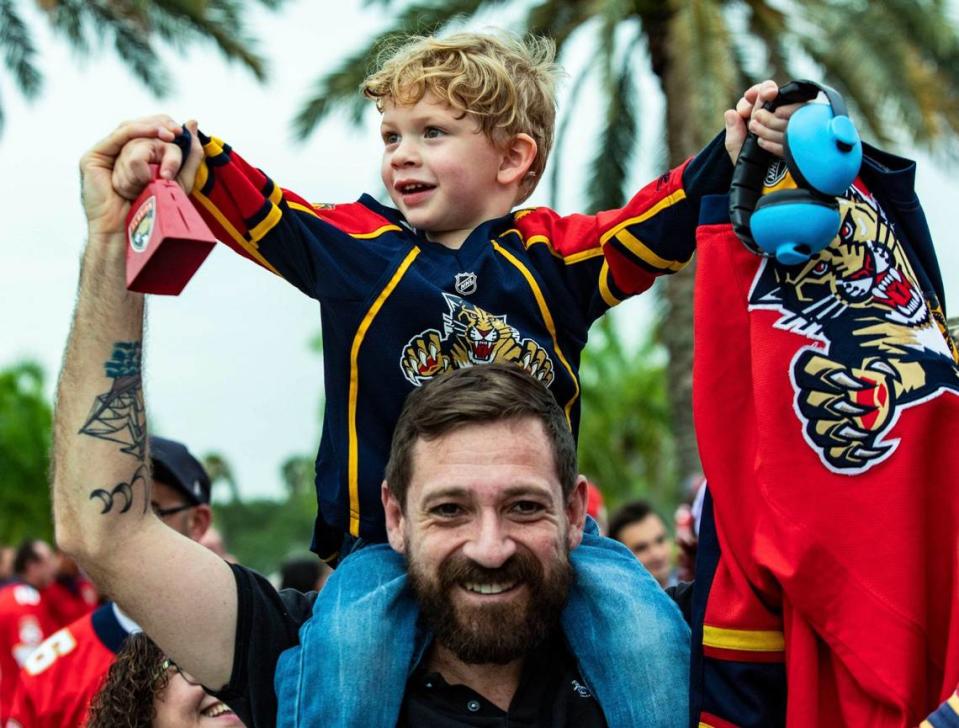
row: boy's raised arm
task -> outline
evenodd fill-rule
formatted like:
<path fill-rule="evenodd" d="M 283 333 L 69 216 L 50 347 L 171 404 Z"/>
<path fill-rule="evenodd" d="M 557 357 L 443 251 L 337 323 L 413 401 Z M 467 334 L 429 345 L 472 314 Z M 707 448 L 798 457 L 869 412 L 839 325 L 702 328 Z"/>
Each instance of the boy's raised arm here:
<path fill-rule="evenodd" d="M 151 479 L 147 446 L 146 417 L 142 380 L 143 296 L 125 289 L 125 219 L 130 203 L 114 191 L 111 178 L 116 157 L 125 143 L 137 137 L 172 141 L 174 125 L 155 120 L 124 124 L 88 152 L 81 161 L 82 197 L 88 224 L 88 241 L 83 254 L 78 299 L 58 387 L 54 428 L 53 499 L 57 541 L 63 550 L 75 556 L 106 594 L 114 598 L 175 661 L 209 687 L 218 688 L 228 681 L 232 666 L 237 610 L 236 584 L 230 568 L 210 551 L 165 526 L 153 513 L 150 504 Z"/>

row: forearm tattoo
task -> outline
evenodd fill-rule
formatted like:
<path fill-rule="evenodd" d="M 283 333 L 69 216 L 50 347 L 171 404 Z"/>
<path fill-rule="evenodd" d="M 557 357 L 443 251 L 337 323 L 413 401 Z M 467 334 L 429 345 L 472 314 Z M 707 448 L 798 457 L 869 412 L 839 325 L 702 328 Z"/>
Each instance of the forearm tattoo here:
<path fill-rule="evenodd" d="M 105 364 L 106 375 L 113 380 L 110 391 L 98 396 L 80 432 L 97 438 L 116 442 L 122 445 L 121 451 L 132 455 L 142 462 L 145 452 L 145 423 L 141 375 L 141 342 L 119 342 L 114 345 L 112 356 Z"/>
<path fill-rule="evenodd" d="M 110 390 L 97 397 L 84 424 L 78 433 L 120 444 L 122 452 L 133 456 L 139 462 L 129 482 L 122 482 L 109 489 L 97 488 L 90 493 L 90 499 L 100 499 L 102 506 L 101 513 L 107 514 L 117 507 L 119 513 L 126 513 L 132 505 L 136 486 L 142 486 L 144 490 L 144 513 L 149 503 L 148 485 L 145 476 L 146 427 L 141 374 L 142 342 L 116 342 L 111 357 L 104 365 L 107 377 L 113 380 Z"/>
<path fill-rule="evenodd" d="M 89 500 L 100 499 L 102 506 L 101 515 L 111 512 L 115 504 L 120 506 L 118 513 L 126 513 L 132 505 L 134 498 L 134 488 L 138 485 L 143 486 L 146 493 L 146 482 L 144 477 L 145 465 L 140 465 L 135 472 L 129 483 L 121 482 L 108 491 L 103 489 L 96 489 L 90 493 Z M 147 509 L 149 498 L 144 499 L 144 514 Z M 117 496 L 122 497 L 122 502 L 116 500 Z"/>

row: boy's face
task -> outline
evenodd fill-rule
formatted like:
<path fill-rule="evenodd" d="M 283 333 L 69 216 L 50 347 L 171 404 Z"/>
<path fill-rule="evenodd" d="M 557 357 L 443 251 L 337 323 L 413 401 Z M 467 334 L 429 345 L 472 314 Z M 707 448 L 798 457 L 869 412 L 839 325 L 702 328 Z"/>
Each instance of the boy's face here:
<path fill-rule="evenodd" d="M 452 248 L 458 248 L 473 229 L 486 220 L 504 215 L 511 209 L 516 193 L 515 186 L 503 184 L 499 175 L 505 155 L 482 131 L 474 119 L 468 115 L 458 118 L 460 114 L 430 93 L 414 105 L 399 105 L 386 101 L 381 126 L 384 149 L 381 172 L 383 182 L 394 203 L 411 225 L 430 234 L 430 239 Z"/>

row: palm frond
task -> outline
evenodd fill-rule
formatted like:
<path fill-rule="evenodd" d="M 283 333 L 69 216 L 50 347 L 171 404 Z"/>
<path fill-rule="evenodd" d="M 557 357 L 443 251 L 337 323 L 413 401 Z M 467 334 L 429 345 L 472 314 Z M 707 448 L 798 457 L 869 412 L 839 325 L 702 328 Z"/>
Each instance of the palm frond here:
<path fill-rule="evenodd" d="M 788 55 L 782 42 L 787 35 L 787 16 L 780 10 L 774 7 L 766 0 L 748 0 L 747 5 L 749 10 L 748 21 L 748 28 L 749 34 L 761 42 L 766 52 L 769 75 L 781 84 L 791 79 L 787 58 Z M 742 66 L 741 60 L 738 65 Z"/>
<path fill-rule="evenodd" d="M 527 32 L 552 38 L 556 46 L 557 57 L 561 56 L 566 43 L 574 32 L 592 18 L 588 3 L 572 2 L 568 0 L 546 0 L 531 8 L 527 14 L 525 23 Z"/>
<path fill-rule="evenodd" d="M 560 111 L 560 120 L 555 137 L 555 141 L 549 163 L 550 167 L 549 187 L 550 191 L 550 206 L 554 208 L 558 207 L 563 154 L 565 150 L 569 126 L 573 118 L 581 108 L 576 102 L 581 93 L 584 86 L 594 70 L 596 56 L 592 55 L 579 70 L 571 86 L 565 109 Z"/>
<path fill-rule="evenodd" d="M 348 57 L 336 68 L 319 79 L 314 84 L 312 93 L 302 105 L 293 120 L 292 125 L 295 136 L 299 139 L 306 139 L 321 121 L 335 108 L 345 108 L 354 123 L 359 123 L 369 103 L 359 92 L 360 85 L 367 75 L 378 48 L 397 37 L 384 34 L 379 36 L 366 47 Z"/>
<path fill-rule="evenodd" d="M 634 106 L 635 90 L 630 63 L 623 63 L 618 71 L 614 92 L 607 96 L 607 107 L 596 155 L 591 165 L 589 188 L 586 192 L 588 211 L 593 212 L 622 206 L 625 198 L 624 190 L 636 142 L 638 129 Z"/>
<path fill-rule="evenodd" d="M 300 139 L 308 137 L 322 120 L 334 109 L 345 107 L 353 121 L 359 123 L 368 103 L 359 93 L 358 89 L 381 50 L 406 37 L 440 32 L 450 25 L 470 18 L 485 6 L 500 4 L 506 0 L 451 0 L 442 3 L 429 0 L 405 7 L 391 28 L 379 34 L 363 48 L 350 56 L 336 68 L 318 79 L 313 85 L 313 91 L 300 108 L 293 120 L 292 125 L 295 136 Z"/>
<path fill-rule="evenodd" d="M 14 8 L 12 0 L 0 0 L 0 51 L 3 55 L 5 65 L 13 75 L 15 82 L 21 93 L 28 98 L 34 98 L 42 86 L 42 76 L 35 64 L 36 51 L 28 30 Z"/>
<path fill-rule="evenodd" d="M 692 121 L 696 127 L 697 145 L 703 144 L 722 127 L 722 113 L 738 95 L 742 91 L 733 59 L 732 39 L 724 17 L 716 0 L 692 0 L 688 3 L 689 41 L 689 63 L 694 71 L 689 82 L 692 92 L 694 117 Z"/>
<path fill-rule="evenodd" d="M 74 50 L 82 54 L 89 53 L 89 45 L 87 25 L 88 15 L 86 5 L 82 0 L 60 0 L 55 6 L 46 8 L 47 16 L 53 31 L 64 36 Z"/>
<path fill-rule="evenodd" d="M 197 35 L 197 39 L 206 39 L 212 41 L 224 57 L 228 60 L 237 62 L 244 66 L 261 82 L 267 78 L 266 60 L 253 50 L 255 42 L 246 29 L 243 21 L 237 10 L 229 7 L 230 3 L 212 2 L 208 6 L 207 12 L 197 20 L 189 19 Z"/>

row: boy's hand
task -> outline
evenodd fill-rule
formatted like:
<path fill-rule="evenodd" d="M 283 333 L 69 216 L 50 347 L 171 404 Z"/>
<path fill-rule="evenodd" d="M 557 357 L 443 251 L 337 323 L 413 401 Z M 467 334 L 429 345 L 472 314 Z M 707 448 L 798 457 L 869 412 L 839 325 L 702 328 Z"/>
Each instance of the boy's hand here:
<path fill-rule="evenodd" d="M 726 134 L 726 149 L 735 165 L 748 130 L 757 136 L 759 146 L 775 156 L 782 157 L 784 153 L 784 137 L 789 117 L 803 104 L 793 104 L 779 107 L 773 113 L 762 108 L 765 104 L 775 99 L 778 94 L 778 86 L 773 80 L 767 80 L 748 89 L 737 103 L 735 110 L 727 110 L 724 115 Z"/>
<path fill-rule="evenodd" d="M 164 145 L 174 139 L 179 126 L 156 118 L 123 123 L 110 134 L 87 151 L 80 160 L 81 196 L 91 238 L 122 233 L 125 228 L 125 219 L 130 205 L 129 201 L 115 190 L 112 179 L 118 157 L 125 146 L 137 139 Z"/>
<path fill-rule="evenodd" d="M 167 138 L 135 138 L 125 145 L 116 161 L 113 173 L 113 186 L 117 193 L 129 200 L 134 200 L 152 179 L 149 165 L 158 165 L 160 177 L 164 179 L 175 179 L 187 195 L 192 189 L 197 170 L 203 157 L 203 151 L 197 137 L 197 122 L 191 119 L 186 125 L 192 136 L 190 153 L 184 161 L 180 147 Z M 166 128 L 175 128 L 178 136 L 181 128 L 171 117 L 158 115 L 140 121 L 162 125 Z"/>

